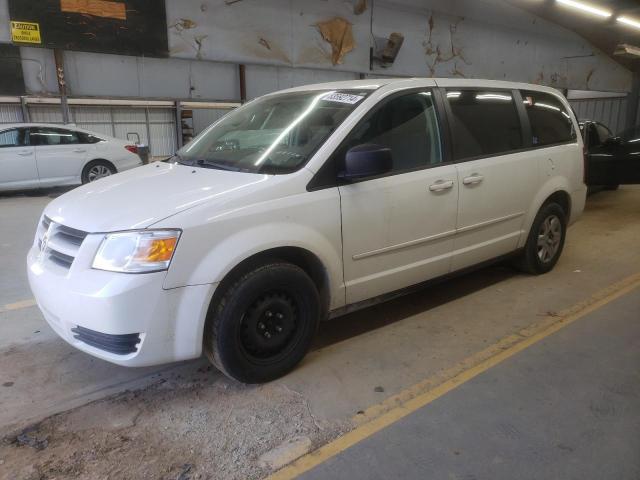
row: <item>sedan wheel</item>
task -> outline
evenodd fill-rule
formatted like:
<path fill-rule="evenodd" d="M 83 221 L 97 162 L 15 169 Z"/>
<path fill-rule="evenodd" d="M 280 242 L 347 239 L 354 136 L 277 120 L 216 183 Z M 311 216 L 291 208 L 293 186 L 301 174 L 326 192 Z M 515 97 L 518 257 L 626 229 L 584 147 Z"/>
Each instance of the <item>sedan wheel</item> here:
<path fill-rule="evenodd" d="M 106 165 L 99 164 L 92 166 L 88 171 L 87 176 L 88 182 L 92 182 L 101 178 L 109 176 L 113 173 L 111 171 Z"/>

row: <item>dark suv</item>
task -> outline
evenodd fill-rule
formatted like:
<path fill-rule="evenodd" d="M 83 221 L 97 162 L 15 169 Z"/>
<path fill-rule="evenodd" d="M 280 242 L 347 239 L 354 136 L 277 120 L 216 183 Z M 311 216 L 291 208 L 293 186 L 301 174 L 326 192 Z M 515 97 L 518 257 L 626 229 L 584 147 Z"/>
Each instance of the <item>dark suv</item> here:
<path fill-rule="evenodd" d="M 586 178 L 588 186 L 602 186 L 613 189 L 617 188 L 621 184 L 631 184 L 640 183 L 640 126 L 625 131 L 617 136 L 613 134 L 609 128 L 599 122 L 587 120 L 580 122 L 580 129 L 584 140 L 586 160 Z"/>

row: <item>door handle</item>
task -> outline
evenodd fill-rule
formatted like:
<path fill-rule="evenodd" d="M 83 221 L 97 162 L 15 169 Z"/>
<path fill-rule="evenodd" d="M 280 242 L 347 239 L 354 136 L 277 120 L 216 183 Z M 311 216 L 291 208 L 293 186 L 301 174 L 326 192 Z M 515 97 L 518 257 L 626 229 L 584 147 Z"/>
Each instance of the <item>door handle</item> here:
<path fill-rule="evenodd" d="M 34 153 L 30 151 L 24 151 L 22 152 L 18 152 L 18 155 L 23 156 L 30 156 Z"/>
<path fill-rule="evenodd" d="M 439 180 L 429 186 L 429 190 L 433 192 L 437 192 L 447 190 L 452 188 L 454 184 L 455 183 L 451 180 Z"/>
<path fill-rule="evenodd" d="M 84 149 L 74 149 L 73 152 L 76 153 L 83 153 L 87 151 Z"/>
<path fill-rule="evenodd" d="M 475 173 L 470 176 L 463 179 L 463 184 L 466 185 L 472 185 L 481 183 L 484 179 L 484 176 Z"/>

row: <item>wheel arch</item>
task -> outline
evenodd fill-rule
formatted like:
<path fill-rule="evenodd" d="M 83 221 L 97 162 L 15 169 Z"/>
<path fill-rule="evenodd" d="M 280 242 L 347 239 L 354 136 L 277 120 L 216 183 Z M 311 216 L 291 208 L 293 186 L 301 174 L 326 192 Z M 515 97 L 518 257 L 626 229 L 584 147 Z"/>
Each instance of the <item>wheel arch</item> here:
<path fill-rule="evenodd" d="M 320 258 L 314 253 L 307 249 L 297 246 L 280 246 L 266 249 L 250 255 L 231 268 L 224 276 L 216 288 L 212 298 L 210 307 L 216 304 L 223 292 L 238 278 L 247 272 L 270 261 L 277 260 L 285 261 L 297 266 L 307 273 L 318 289 L 323 309 L 322 316 L 328 314 L 331 297 L 329 273 Z"/>
<path fill-rule="evenodd" d="M 554 201 L 562 207 L 567 216 L 567 224 L 569 224 L 572 213 L 572 200 L 568 183 L 566 180 L 560 177 L 555 177 L 547 182 L 539 191 L 531 205 L 531 207 L 527 213 L 520 239 L 518 246 L 519 248 L 524 247 L 526 242 L 535 217 L 542 206 L 549 201 Z"/>
<path fill-rule="evenodd" d="M 557 203 L 561 206 L 565 213 L 568 221 L 571 214 L 571 210 L 572 204 L 571 197 L 566 190 L 557 190 L 546 198 L 544 202 L 541 205 L 541 206 L 549 202 L 553 202 Z"/>

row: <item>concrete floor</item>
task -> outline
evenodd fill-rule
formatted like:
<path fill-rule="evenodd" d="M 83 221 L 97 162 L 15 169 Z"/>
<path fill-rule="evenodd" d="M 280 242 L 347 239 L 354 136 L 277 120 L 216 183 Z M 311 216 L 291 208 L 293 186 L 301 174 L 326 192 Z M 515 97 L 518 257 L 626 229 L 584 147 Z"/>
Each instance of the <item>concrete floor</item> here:
<path fill-rule="evenodd" d="M 594 479 L 637 480 L 640 476 L 640 329 L 640 290 L 636 289 L 487 371 L 377 433 L 354 445 L 300 477 L 304 480 L 323 479 L 476 479 Z"/>
<path fill-rule="evenodd" d="M 261 387 L 245 387 L 228 380 L 199 360 L 163 367 L 131 370 L 111 365 L 72 349 L 53 334 L 30 301 L 24 262 L 41 210 L 51 198 L 44 194 L 0 196 L 0 265 L 0 436 L 39 420 L 50 439 L 48 451 L 75 463 L 79 477 L 89 478 L 98 466 L 82 456 L 83 442 L 77 444 L 73 453 L 63 449 L 63 445 L 83 438 L 68 436 L 78 417 L 96 418 L 94 409 L 99 408 L 99 418 L 121 418 L 123 405 L 142 414 L 133 422 L 123 422 L 118 433 L 148 439 L 150 460 L 165 472 L 178 473 L 186 462 L 203 478 L 259 478 L 281 463 L 264 461 L 264 454 L 284 451 L 283 458 L 290 459 L 322 444 L 387 409 L 395 396 L 408 397 L 495 353 L 504 338 L 556 319 L 567 310 L 640 270 L 640 187 L 623 187 L 617 192 L 600 192 L 590 198 L 583 218 L 570 229 L 563 256 L 554 271 L 542 277 L 525 276 L 498 265 L 323 324 L 315 348 L 297 370 L 283 379 Z M 0 479 L 6 466 L 13 463 L 15 471 L 37 467 L 44 461 L 43 452 L 31 457 L 25 449 L 16 454 L 0 445 Z M 131 444 L 118 447 L 118 456 L 100 468 L 114 476 L 140 453 Z M 179 460 L 157 453 L 176 448 L 168 432 L 190 447 Z M 95 421 L 87 431 L 97 438 L 114 430 Z M 300 438 L 302 448 L 287 450 L 287 441 Z M 135 389 L 137 394 L 112 395 Z M 71 410 L 59 418 L 50 415 Z"/>

